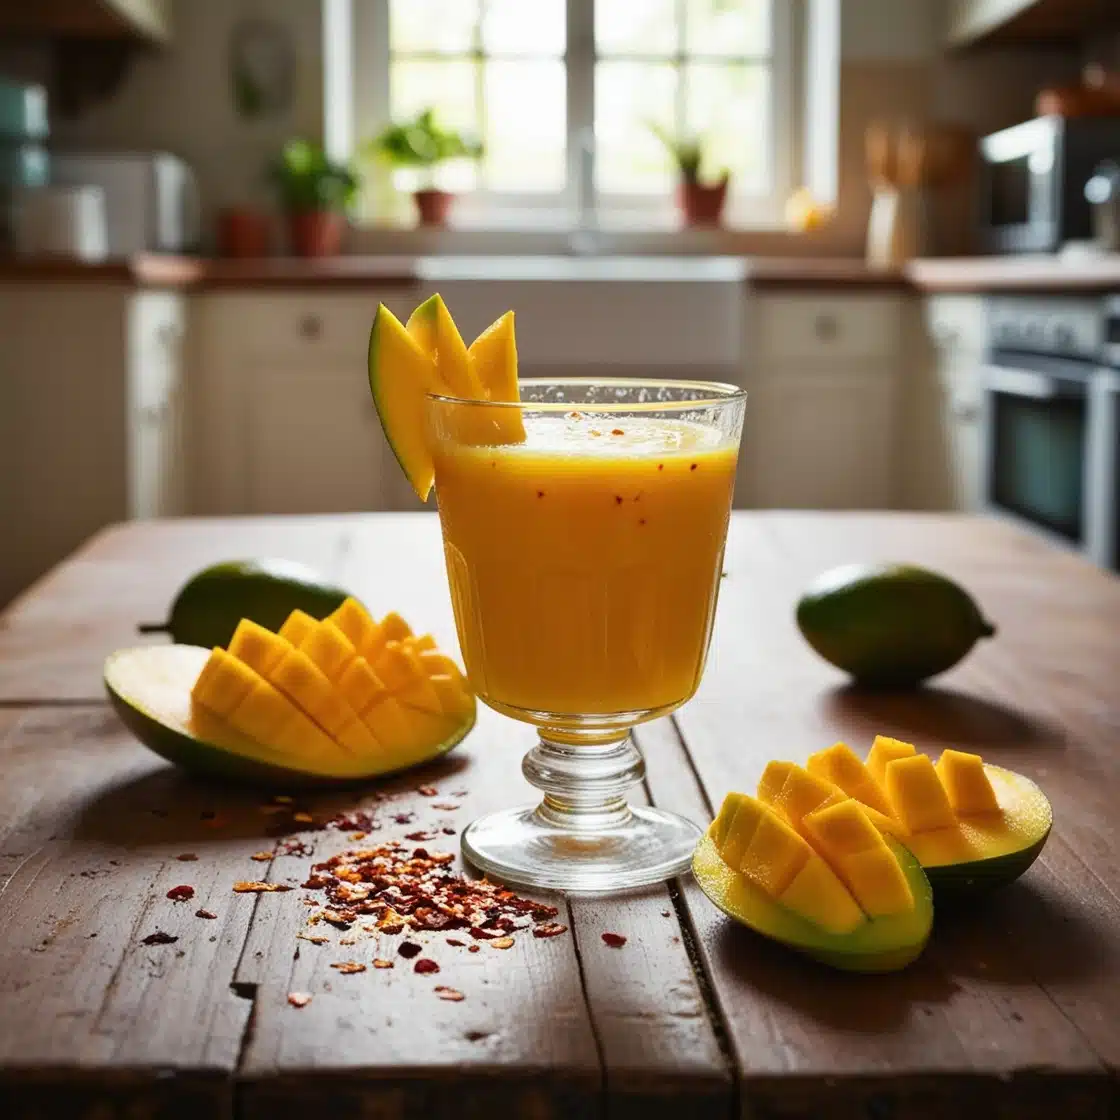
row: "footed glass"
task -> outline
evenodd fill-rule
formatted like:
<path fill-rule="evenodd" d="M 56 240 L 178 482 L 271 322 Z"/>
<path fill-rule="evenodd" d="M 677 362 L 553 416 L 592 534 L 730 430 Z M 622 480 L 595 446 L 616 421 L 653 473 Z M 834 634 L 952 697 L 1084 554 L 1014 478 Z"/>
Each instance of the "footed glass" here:
<path fill-rule="evenodd" d="M 525 777 L 544 794 L 541 804 L 507 809 L 475 820 L 463 833 L 463 854 L 473 865 L 504 882 L 578 892 L 610 892 L 671 878 L 687 867 L 700 832 L 696 824 L 665 810 L 628 804 L 626 792 L 642 780 L 645 765 L 629 734 L 634 725 L 672 712 L 694 694 L 703 670 L 717 597 L 745 406 L 745 392 L 733 386 L 704 381 L 522 380 L 520 403 L 477 402 L 431 395 L 427 404 L 446 561 L 459 639 L 471 684 L 488 707 L 536 727 L 540 739 L 521 763 Z"/>

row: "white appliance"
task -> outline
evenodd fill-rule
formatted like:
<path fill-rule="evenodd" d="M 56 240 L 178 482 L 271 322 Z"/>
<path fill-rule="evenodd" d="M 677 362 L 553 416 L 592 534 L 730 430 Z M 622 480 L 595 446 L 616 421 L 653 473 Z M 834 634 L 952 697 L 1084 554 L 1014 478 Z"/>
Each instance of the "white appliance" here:
<path fill-rule="evenodd" d="M 87 184 L 80 186 L 65 186 L 55 185 L 21 189 L 14 193 L 12 205 L 12 243 L 17 254 L 28 256 L 56 256 L 92 262 L 103 260 L 108 255 L 106 210 L 104 191 L 99 186 Z"/>
<path fill-rule="evenodd" d="M 200 239 L 200 215 L 197 185 L 191 168 L 176 156 L 157 152 L 79 151 L 53 150 L 51 154 L 52 182 L 63 185 L 95 185 L 102 188 L 105 198 L 108 252 L 115 257 L 150 251 L 175 253 L 197 249 Z"/>

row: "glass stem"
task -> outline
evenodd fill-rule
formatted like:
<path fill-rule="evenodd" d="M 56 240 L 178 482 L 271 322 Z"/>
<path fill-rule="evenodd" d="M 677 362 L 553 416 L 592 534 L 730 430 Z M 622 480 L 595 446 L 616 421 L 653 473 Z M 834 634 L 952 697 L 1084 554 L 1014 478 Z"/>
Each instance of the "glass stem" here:
<path fill-rule="evenodd" d="M 578 832 L 595 832 L 620 826 L 629 821 L 632 815 L 624 793 L 642 780 L 645 771 L 644 760 L 627 732 L 616 739 L 588 744 L 563 742 L 550 738 L 542 731 L 538 744 L 524 756 L 522 767 L 528 781 L 546 795 L 535 813 L 540 820 L 552 826 Z"/>

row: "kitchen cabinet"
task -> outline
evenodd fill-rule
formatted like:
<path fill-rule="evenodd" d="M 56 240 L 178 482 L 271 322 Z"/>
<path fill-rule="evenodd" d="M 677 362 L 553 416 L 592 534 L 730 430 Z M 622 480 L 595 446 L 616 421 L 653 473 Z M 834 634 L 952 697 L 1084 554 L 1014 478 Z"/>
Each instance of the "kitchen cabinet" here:
<path fill-rule="evenodd" d="M 384 302 L 403 319 L 420 299 L 416 291 L 405 287 L 389 291 L 335 292 L 220 292 L 202 295 L 194 302 L 198 331 L 192 367 L 192 419 L 197 436 L 191 447 L 194 508 L 208 514 L 329 512 L 424 509 L 409 487 L 384 437 L 371 398 L 365 371 L 370 319 L 377 302 Z"/>
<path fill-rule="evenodd" d="M 950 47 L 962 47 L 983 41 L 1006 43 L 1036 42 L 1051 45 L 1058 41 L 1080 44 L 1115 15 L 1114 0 L 948 0 L 946 11 L 946 41 Z"/>
<path fill-rule="evenodd" d="M 185 442 L 183 384 L 184 300 L 175 293 L 116 287 L 5 285 L 0 304 L 0 522 L 4 527 L 0 566 L 0 602 L 8 599 L 98 529 L 122 519 L 168 516 L 185 513 L 187 500 L 182 451 Z"/>
<path fill-rule="evenodd" d="M 31 34 L 95 40 L 114 39 L 133 39 L 165 45 L 171 38 L 171 0 L 35 0 L 29 4 L 0 4 L 0 31 L 12 34 Z"/>
<path fill-rule="evenodd" d="M 744 347 L 746 355 L 747 417 L 735 504 L 742 506 L 831 509 L 890 508 L 898 503 L 897 441 L 902 313 L 906 302 L 901 296 L 761 293 L 750 298 Z"/>

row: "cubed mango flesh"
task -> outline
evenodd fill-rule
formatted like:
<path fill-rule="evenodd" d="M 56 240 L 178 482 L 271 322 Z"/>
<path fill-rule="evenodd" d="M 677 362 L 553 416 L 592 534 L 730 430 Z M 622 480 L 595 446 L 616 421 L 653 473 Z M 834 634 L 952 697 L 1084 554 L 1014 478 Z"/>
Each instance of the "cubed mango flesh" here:
<path fill-rule="evenodd" d="M 725 797 L 714 822 L 711 832 L 714 843 L 722 855 L 723 846 L 734 818 L 747 795 L 735 792 L 729 792 Z"/>
<path fill-rule="evenodd" d="M 345 599 L 326 619 L 346 636 L 356 650 L 362 650 L 375 639 L 378 629 L 377 625 L 361 603 L 352 597 Z"/>
<path fill-rule="evenodd" d="M 975 754 L 946 749 L 934 768 L 955 814 L 962 816 L 1001 811 L 995 791 L 985 771 L 981 757 Z"/>
<path fill-rule="evenodd" d="M 358 719 L 357 714 L 343 698 L 336 687 L 302 650 L 292 648 L 288 651 L 276 666 L 263 676 L 285 695 L 326 733 L 337 741 L 345 728 L 352 728 Z M 370 749 L 374 744 L 366 740 L 359 749 Z M 349 737 L 353 740 L 357 732 L 352 732 Z"/>
<path fill-rule="evenodd" d="M 863 806 L 853 798 L 821 809 L 807 816 L 803 822 L 807 833 L 814 845 L 829 862 L 836 865 L 843 856 L 881 847 L 884 843 L 879 831 L 870 820 Z"/>
<path fill-rule="evenodd" d="M 809 756 L 806 767 L 811 774 L 833 783 L 851 797 L 887 814 L 891 813 L 891 807 L 879 785 L 864 764 L 847 745 L 841 742 Z"/>
<path fill-rule="evenodd" d="M 773 760 L 768 762 L 758 783 L 756 794 L 757 798 L 764 803 L 770 805 L 774 804 L 789 774 L 796 764 L 788 761 Z"/>
<path fill-rule="evenodd" d="M 744 853 L 751 841 L 760 821 L 767 810 L 761 803 L 746 795 L 738 795 L 739 801 L 726 833 L 720 850 L 722 859 L 731 867 L 738 871 Z"/>
<path fill-rule="evenodd" d="M 867 769 L 881 786 L 884 781 L 887 764 L 897 758 L 908 757 L 916 753 L 915 748 L 912 744 L 886 736 L 878 735 L 874 741 L 866 763 Z"/>
<path fill-rule="evenodd" d="M 414 636 L 403 639 L 402 643 L 406 648 L 419 655 L 429 651 L 434 651 L 438 648 L 434 637 L 430 634 L 424 634 L 426 635 Z"/>
<path fill-rule="evenodd" d="M 805 840 L 774 811 L 765 808 L 740 861 L 739 871 L 773 897 L 780 896 L 808 860 L 811 850 Z"/>
<path fill-rule="evenodd" d="M 266 676 L 268 670 L 278 664 L 292 646 L 287 640 L 249 619 L 243 619 L 239 622 L 228 647 L 229 654 L 243 662 L 260 675 Z"/>
<path fill-rule="evenodd" d="M 910 832 L 915 833 L 946 827 L 955 824 L 955 815 L 932 762 L 926 754 L 916 754 L 910 757 L 898 758 L 887 765 L 884 785 L 893 815 L 903 822 Z"/>
<path fill-rule="evenodd" d="M 337 683 L 357 654 L 353 642 L 331 621 L 320 621 L 301 641 L 298 648 L 310 658 L 330 681 Z"/>
<path fill-rule="evenodd" d="M 219 717 L 228 716 L 249 693 L 258 679 L 258 675 L 223 649 L 215 647 L 192 687 L 191 699 Z"/>
<path fill-rule="evenodd" d="M 913 908 L 914 902 L 912 892 L 896 856 L 884 843 L 877 848 L 844 855 L 838 862 L 837 868 L 862 910 L 872 917 L 886 916 L 905 912 Z"/>
<path fill-rule="evenodd" d="M 279 636 L 283 638 L 295 647 L 299 647 L 304 639 L 317 624 L 317 620 L 301 610 L 296 610 L 291 612 L 278 632 Z"/>
<path fill-rule="evenodd" d="M 416 655 L 403 647 L 399 641 L 389 640 L 373 668 L 389 690 L 402 704 L 436 714 L 442 711 L 439 699 Z"/>
<path fill-rule="evenodd" d="M 364 719 L 367 711 L 389 695 L 387 688 L 362 657 L 355 657 L 346 668 L 336 683 L 340 694 L 345 698 L 350 707 Z"/>
<path fill-rule="evenodd" d="M 779 897 L 780 902 L 831 933 L 842 935 L 850 932 L 865 921 L 864 914 L 848 889 L 828 864 L 817 853 L 812 853 Z"/>
<path fill-rule="evenodd" d="M 815 776 L 799 766 L 794 766 L 788 774 L 785 781 L 773 803 L 774 806 L 793 827 L 800 829 L 805 816 L 825 806 L 849 799 L 838 787 Z"/>
<path fill-rule="evenodd" d="M 451 716 L 462 715 L 470 711 L 472 703 L 471 697 L 464 687 L 461 678 L 442 675 L 428 677 L 428 681 L 436 695 L 442 713 Z"/>

